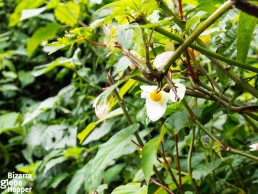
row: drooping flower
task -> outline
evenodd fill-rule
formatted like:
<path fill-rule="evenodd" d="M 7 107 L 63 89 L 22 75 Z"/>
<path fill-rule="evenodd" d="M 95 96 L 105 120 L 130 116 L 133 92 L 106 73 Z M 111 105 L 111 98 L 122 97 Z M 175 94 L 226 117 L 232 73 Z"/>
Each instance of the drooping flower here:
<path fill-rule="evenodd" d="M 175 85 L 178 98 L 177 99 L 175 94 L 172 90 L 168 93 L 162 90 L 160 91 L 156 90 L 158 89 L 157 86 L 141 86 L 139 87 L 143 90 L 141 94 L 141 98 L 145 98 L 146 100 L 146 111 L 148 116 L 151 121 L 156 121 L 158 120 L 162 117 L 166 110 L 168 100 L 170 100 L 174 102 L 181 100 L 184 97 L 185 91 L 186 90 L 184 85 L 180 83 L 176 83 Z"/>
<path fill-rule="evenodd" d="M 160 71 L 162 71 L 163 70 L 165 65 L 166 65 L 170 58 L 173 54 L 175 52 L 171 51 L 167 51 L 165 52 L 164 52 L 156 56 L 156 58 L 154 60 L 153 65 Z"/>
<path fill-rule="evenodd" d="M 258 143 L 256 143 L 249 146 L 250 147 L 250 151 L 258 151 Z"/>
<path fill-rule="evenodd" d="M 103 100 L 101 101 L 100 102 L 99 97 L 97 97 L 94 102 L 93 105 L 93 106 L 95 109 L 95 113 L 98 118 L 101 119 L 105 118 L 109 111 L 110 105 L 109 107 L 109 102 L 107 100 Z"/>

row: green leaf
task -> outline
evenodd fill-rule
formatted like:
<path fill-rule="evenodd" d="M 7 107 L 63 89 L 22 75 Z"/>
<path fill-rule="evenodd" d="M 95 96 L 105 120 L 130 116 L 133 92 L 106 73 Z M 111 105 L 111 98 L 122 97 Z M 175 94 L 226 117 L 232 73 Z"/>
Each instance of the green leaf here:
<path fill-rule="evenodd" d="M 87 167 L 87 163 L 84 167 L 78 170 L 77 170 L 72 179 L 68 185 L 66 190 L 66 194 L 73 194 L 78 193 L 78 192 L 82 185 L 84 181 L 84 178 L 87 172 L 86 171 Z"/>
<path fill-rule="evenodd" d="M 16 112 L 9 112 L 11 113 L 4 114 L 0 116 L 0 134 L 7 131 L 15 129 L 19 126 L 18 123 L 18 119 L 20 114 Z"/>
<path fill-rule="evenodd" d="M 211 173 L 222 164 L 223 160 L 216 160 L 214 161 L 206 164 L 202 164 L 193 170 L 192 175 L 193 178 L 199 180 L 203 180 L 207 175 Z"/>
<path fill-rule="evenodd" d="M 53 107 L 54 105 L 57 101 L 58 100 L 57 97 L 51 97 L 41 102 L 39 105 L 33 112 L 26 114 L 25 118 L 22 124 L 23 125 L 27 124 L 29 122 L 38 116 L 42 113 Z"/>
<path fill-rule="evenodd" d="M 93 165 L 91 169 L 91 177 L 93 184 L 94 184 L 92 189 L 96 189 L 96 187 L 100 184 L 99 180 L 99 176 L 103 173 L 103 171 L 107 166 L 111 164 L 112 161 L 118 158 L 123 155 L 131 153 L 135 151 L 135 147 L 132 143 L 131 140 L 133 139 L 133 135 L 132 134 L 139 128 L 139 124 L 134 124 L 120 131 L 116 134 L 111 137 L 107 142 L 101 145 L 100 146 L 96 156 L 95 157 L 92 162 Z"/>
<path fill-rule="evenodd" d="M 113 190 L 111 194 L 146 194 L 148 193 L 147 188 L 147 187 L 145 184 L 142 188 L 140 183 L 133 182 L 131 183 L 126 184 L 128 185 L 124 185 L 120 186 Z"/>
<path fill-rule="evenodd" d="M 198 24 L 199 24 L 201 19 L 203 18 L 208 14 L 204 11 L 200 11 L 198 12 L 192 17 L 188 20 L 187 20 L 185 28 L 187 29 L 185 30 L 189 30 L 191 27 L 191 30 L 194 30 Z"/>
<path fill-rule="evenodd" d="M 43 41 L 46 41 L 51 39 L 54 38 L 57 32 L 60 27 L 60 25 L 56 23 L 50 23 L 44 27 L 42 27 L 35 31 L 31 38 L 28 40 L 27 45 L 27 51 L 30 58 L 32 56 L 34 52 Z"/>
<path fill-rule="evenodd" d="M 165 125 L 167 129 L 171 131 L 171 130 L 175 132 L 173 133 L 178 133 L 180 129 L 181 130 L 183 128 L 191 125 L 191 121 L 190 121 L 188 112 L 186 111 L 179 111 L 181 112 L 177 112 L 173 114 L 168 118 L 166 120 L 164 124 Z"/>
<path fill-rule="evenodd" d="M 20 70 L 18 73 L 18 78 L 21 83 L 22 87 L 24 87 L 34 82 L 35 81 L 35 77 L 33 76 L 31 72 L 27 72 L 23 70 Z"/>
<path fill-rule="evenodd" d="M 78 23 L 77 21 L 79 17 L 80 11 L 80 6 L 78 4 L 74 3 L 71 1 L 68 2 L 63 4 L 59 4 L 55 9 L 54 13 L 57 20 L 58 20 L 62 23 L 63 23 L 72 27 L 76 25 Z"/>
<path fill-rule="evenodd" d="M 235 59 L 236 57 L 237 49 L 236 51 L 236 46 L 237 30 L 238 26 L 239 25 L 235 24 L 234 25 L 229 22 L 228 22 L 225 28 L 226 32 L 222 34 L 221 35 L 216 37 L 216 43 L 218 47 L 217 52 L 218 53 L 230 58 Z"/>
<path fill-rule="evenodd" d="M 105 120 L 107 121 L 103 122 L 101 126 L 97 128 L 89 134 L 85 140 L 82 145 L 85 145 L 93 141 L 98 140 L 107 134 L 108 134 L 112 127 L 114 123 L 114 121 Z"/>
<path fill-rule="evenodd" d="M 112 181 L 116 180 L 120 180 L 119 174 L 125 166 L 125 164 L 118 164 L 108 169 L 104 174 L 103 179 L 104 177 L 104 181 L 106 184 L 110 184 Z"/>
<path fill-rule="evenodd" d="M 153 171 L 153 166 L 157 158 L 156 155 L 158 147 L 159 139 L 160 138 L 153 138 L 145 144 L 142 150 L 142 167 L 141 167 L 143 171 L 145 179 L 147 183 L 148 185 L 151 175 Z"/>
<path fill-rule="evenodd" d="M 22 15 L 20 20 L 22 21 L 23 20 L 36 16 L 40 14 L 47 9 L 45 8 L 47 7 L 40 7 L 42 8 L 34 9 L 28 9 L 22 10 Z"/>
<path fill-rule="evenodd" d="M 62 163 L 67 160 L 68 160 L 68 158 L 63 156 L 62 156 L 55 158 L 48 161 L 48 163 L 46 163 L 43 173 L 47 173 L 50 169 L 61 163 Z"/>
<path fill-rule="evenodd" d="M 21 1 L 20 1 L 18 5 L 16 7 L 14 11 L 10 16 L 9 21 L 9 25 L 10 27 L 14 26 L 18 23 L 19 23 L 21 16 L 22 10 L 27 9 L 35 8 L 39 7 L 45 3 L 45 0 L 23 0 Z"/>
<path fill-rule="evenodd" d="M 203 109 L 201 118 L 200 119 L 203 125 L 204 124 L 205 124 L 209 122 L 213 117 L 214 113 L 216 113 L 218 110 L 220 106 L 218 106 L 220 105 L 216 102 L 212 103 L 211 105 L 207 106 Z"/>
<path fill-rule="evenodd" d="M 96 123 L 92 122 L 93 123 L 88 124 L 86 128 L 77 135 L 77 136 L 80 141 L 80 143 L 81 145 L 84 140 L 92 130 L 96 127 Z"/>
<path fill-rule="evenodd" d="M 74 68 L 73 63 L 74 65 L 74 62 L 72 58 L 65 58 L 61 57 L 52 62 L 48 64 L 38 66 L 33 69 L 32 74 L 33 76 L 37 77 L 46 73 L 50 71 L 56 67 L 61 66 L 68 68 L 73 70 Z"/>
<path fill-rule="evenodd" d="M 249 15 L 244 12 L 242 12 L 241 11 L 238 25 L 237 40 L 237 61 L 239 61 L 243 63 L 246 63 L 248 52 L 252 38 L 253 33 L 256 26 L 257 20 L 257 18 L 253 16 Z"/>

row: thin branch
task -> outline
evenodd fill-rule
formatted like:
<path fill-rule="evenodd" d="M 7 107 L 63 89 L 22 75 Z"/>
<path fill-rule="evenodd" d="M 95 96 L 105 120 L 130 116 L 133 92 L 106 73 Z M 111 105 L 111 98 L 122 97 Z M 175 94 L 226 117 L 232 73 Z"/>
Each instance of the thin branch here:
<path fill-rule="evenodd" d="M 178 134 L 174 134 L 174 137 L 176 149 L 176 158 L 178 171 L 179 181 L 179 186 L 181 190 L 182 184 L 181 171 L 180 160 L 179 156 L 178 141 Z"/>
<path fill-rule="evenodd" d="M 169 188 L 156 181 L 152 178 L 150 180 L 155 184 L 158 186 L 162 187 L 163 188 L 170 194 L 174 194 Z"/>
<path fill-rule="evenodd" d="M 195 189 L 196 193 L 199 193 L 199 189 L 198 186 L 195 181 L 192 177 L 192 169 L 191 162 L 193 149 L 194 145 L 195 137 L 195 128 L 193 128 L 192 131 L 192 137 L 190 146 L 188 154 L 187 163 L 188 169 L 188 173 L 190 177 L 192 183 Z"/>

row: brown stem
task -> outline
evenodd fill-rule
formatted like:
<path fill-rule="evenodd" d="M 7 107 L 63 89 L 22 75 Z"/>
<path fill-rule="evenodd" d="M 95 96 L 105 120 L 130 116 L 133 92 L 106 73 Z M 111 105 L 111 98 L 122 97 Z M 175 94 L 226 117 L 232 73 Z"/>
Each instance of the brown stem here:
<path fill-rule="evenodd" d="M 155 184 L 163 188 L 170 194 L 174 194 L 169 188 L 156 181 L 152 178 L 150 180 Z"/>
<path fill-rule="evenodd" d="M 177 166 L 178 170 L 179 182 L 179 186 L 181 190 L 182 184 L 181 171 L 180 160 L 179 156 L 178 141 L 178 134 L 174 134 L 174 138 L 176 147 L 176 154 Z"/>

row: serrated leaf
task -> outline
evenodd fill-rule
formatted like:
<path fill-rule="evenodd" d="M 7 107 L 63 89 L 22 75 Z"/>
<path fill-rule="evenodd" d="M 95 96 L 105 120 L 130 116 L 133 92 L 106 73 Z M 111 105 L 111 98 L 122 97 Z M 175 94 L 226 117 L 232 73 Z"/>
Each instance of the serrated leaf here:
<path fill-rule="evenodd" d="M 219 141 L 217 141 L 213 143 L 213 147 L 214 151 L 218 154 L 221 159 L 223 159 L 221 153 L 221 146 Z"/>
<path fill-rule="evenodd" d="M 237 49 L 236 49 L 237 31 L 238 25 L 236 24 L 233 25 L 229 22 L 228 22 L 225 30 L 227 31 L 216 38 L 216 43 L 218 47 L 217 51 L 216 52 L 225 56 L 229 58 L 235 59 L 236 57 Z"/>
<path fill-rule="evenodd" d="M 129 183 L 126 185 L 122 185 L 113 190 L 111 194 L 147 194 L 147 190 L 148 191 L 146 186 L 145 184 L 142 188 L 140 183 L 131 182 L 133 183 Z"/>
<path fill-rule="evenodd" d="M 78 23 L 77 20 L 79 18 L 80 10 L 80 6 L 77 4 L 71 1 L 68 2 L 63 4 L 60 4 L 56 7 L 54 12 L 56 19 L 62 23 L 63 23 L 72 27 L 76 25 Z"/>
<path fill-rule="evenodd" d="M 96 123 L 92 122 L 93 123 L 88 124 L 86 128 L 77 135 L 78 139 L 80 140 L 80 144 L 82 144 L 82 143 L 91 131 L 96 127 Z"/>
<path fill-rule="evenodd" d="M 50 23 L 44 27 L 42 27 L 35 31 L 31 38 L 28 40 L 27 45 L 27 51 L 30 58 L 32 56 L 34 52 L 43 41 L 46 41 L 51 39 L 54 38 L 60 26 L 56 23 Z"/>
<path fill-rule="evenodd" d="M 244 13 L 246 12 L 241 12 L 240 14 L 238 26 L 237 39 L 237 61 L 239 61 L 243 63 L 246 63 L 248 52 L 252 38 L 253 33 L 256 26 L 255 24 L 257 23 L 257 18 L 248 14 Z"/>
<path fill-rule="evenodd" d="M 101 145 L 100 146 L 96 156 L 95 157 L 92 162 L 93 166 L 91 168 L 91 179 L 93 183 L 92 187 L 94 187 L 91 189 L 96 189 L 96 187 L 100 184 L 99 179 L 103 171 L 110 163 L 111 162 L 116 159 L 123 155 L 128 154 L 135 150 L 135 146 L 133 145 L 131 141 L 133 137 L 132 134 L 139 128 L 139 124 L 134 124 L 120 131 L 116 134 L 111 137 L 107 142 Z"/>
<path fill-rule="evenodd" d="M 36 16 L 40 14 L 44 11 L 46 10 L 46 6 L 36 9 L 28 9 L 22 10 L 22 15 L 20 20 L 22 21 L 23 20 Z"/>
<path fill-rule="evenodd" d="M 156 155 L 158 147 L 159 139 L 160 138 L 153 138 L 145 144 L 142 150 L 142 167 L 141 167 L 143 171 L 145 179 L 147 183 L 148 185 L 151 175 L 153 171 L 153 166 L 157 158 Z"/>

